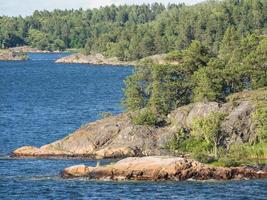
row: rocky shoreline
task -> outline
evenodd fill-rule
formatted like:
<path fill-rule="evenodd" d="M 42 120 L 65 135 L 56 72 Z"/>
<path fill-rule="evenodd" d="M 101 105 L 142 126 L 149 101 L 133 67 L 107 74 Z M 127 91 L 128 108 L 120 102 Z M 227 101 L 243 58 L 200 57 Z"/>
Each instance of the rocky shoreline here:
<path fill-rule="evenodd" d="M 103 166 L 90 167 L 90 166 L 81 165 L 69 167 L 65 169 L 61 172 L 61 177 L 66 178 L 79 178 L 81 177 L 96 180 L 124 180 L 159 181 L 165 180 L 182 181 L 191 179 L 198 180 L 230 180 L 253 179 L 262 179 L 267 178 L 267 171 L 265 171 L 244 167 L 233 167 L 229 168 L 219 167 L 214 167 L 200 163 L 194 160 L 179 157 L 159 156 L 155 156 L 153 157 L 146 157 L 136 158 L 130 157 L 119 161 L 114 164 Z"/>
<path fill-rule="evenodd" d="M 134 65 L 137 63 L 133 62 L 130 62 L 120 61 L 116 58 L 107 58 L 101 54 L 85 55 L 80 53 L 76 53 L 56 60 L 56 63 L 64 63 L 71 64 L 69 63 L 84 64 L 102 65 L 121 66 L 125 66 Z"/>
<path fill-rule="evenodd" d="M 255 102 L 250 98 L 254 91 L 237 94 L 234 103 L 230 101 L 222 104 L 215 102 L 202 102 L 190 104 L 176 109 L 169 114 L 167 120 L 167 125 L 160 127 L 151 127 L 133 124 L 131 118 L 134 113 L 124 113 L 116 116 L 112 116 L 89 123 L 83 126 L 71 134 L 62 139 L 40 147 L 26 146 L 19 148 L 12 152 L 13 157 L 79 158 L 89 159 L 122 158 L 126 158 L 111 166 L 99 167 L 94 168 L 83 166 L 73 167 L 65 169 L 62 174 L 63 177 L 85 177 L 95 179 L 128 180 L 178 180 L 195 179 L 199 180 L 214 179 L 220 180 L 239 179 L 246 178 L 250 179 L 259 178 L 266 178 L 266 171 L 263 172 L 259 170 L 245 167 L 233 168 L 222 168 L 212 167 L 187 158 L 185 155 L 181 158 L 169 156 L 173 154 L 166 149 L 166 143 L 175 137 L 180 127 L 189 130 L 195 118 L 208 116 L 211 112 L 224 112 L 226 116 L 221 124 L 221 128 L 224 132 L 225 136 L 221 142 L 227 148 L 232 144 L 238 144 L 247 143 L 256 136 L 256 128 L 252 119 L 255 108 Z M 165 167 L 165 163 L 171 164 Z M 127 158 L 125 157 L 137 157 L 135 158 Z M 153 164 L 153 168 L 148 167 Z M 237 99 L 239 94 L 240 100 Z"/>

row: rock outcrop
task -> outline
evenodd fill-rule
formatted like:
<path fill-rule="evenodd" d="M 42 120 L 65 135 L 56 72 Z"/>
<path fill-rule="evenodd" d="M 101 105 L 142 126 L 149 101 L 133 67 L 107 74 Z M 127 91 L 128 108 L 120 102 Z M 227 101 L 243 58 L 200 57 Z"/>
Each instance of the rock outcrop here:
<path fill-rule="evenodd" d="M 107 58 L 101 54 L 87 55 L 85 55 L 80 53 L 76 53 L 78 54 L 73 54 L 56 60 L 56 63 L 69 63 L 84 64 L 103 65 L 107 65 L 122 66 L 133 65 L 136 63 L 132 62 L 128 62 L 120 61 L 116 58 Z"/>
<path fill-rule="evenodd" d="M 136 126 L 132 124 L 128 114 L 122 114 L 114 117 L 110 117 L 90 123 L 82 127 L 70 135 L 60 140 L 50 144 L 45 145 L 40 148 L 26 146 L 18 149 L 13 152 L 13 156 L 34 157 L 54 157 L 58 156 L 60 157 L 65 156 L 70 157 L 77 156 L 97 158 L 113 158 L 133 156 L 156 155 L 161 155 L 165 152 L 158 147 L 159 138 L 162 138 L 166 135 L 171 132 L 168 127 L 166 128 L 153 128 L 141 126 Z"/>
<path fill-rule="evenodd" d="M 151 180 L 155 181 L 160 180 L 168 180 L 181 181 L 190 179 L 201 180 L 207 180 L 211 179 L 218 180 L 243 179 L 254 179 L 267 178 L 267 171 L 260 171 L 255 169 L 243 167 L 228 168 L 218 167 L 212 167 L 190 159 L 176 157 L 156 156 L 154 157 L 150 157 L 134 158 L 132 157 L 121 160 L 116 163 L 111 165 L 103 166 L 91 167 L 83 165 L 74 166 L 67 168 L 62 171 L 61 176 L 65 178 L 71 178 L 84 177 L 89 179 L 112 180 Z"/>
<path fill-rule="evenodd" d="M 20 46 L 18 47 L 14 47 L 9 49 L 10 51 L 15 52 L 31 53 L 51 53 L 51 51 L 44 50 L 40 50 L 36 48 L 33 48 L 29 46 Z"/>
<path fill-rule="evenodd" d="M 220 127 L 225 133 L 220 142 L 226 147 L 234 143 L 244 143 L 248 142 L 256 136 L 256 130 L 252 119 L 255 108 L 254 103 L 249 100 L 244 99 L 233 103 L 229 102 L 224 104 L 220 104 L 215 102 L 200 103 L 196 103 L 181 107 L 170 113 L 167 120 L 169 125 L 159 128 L 134 125 L 131 121 L 129 114 L 125 113 L 120 115 L 106 118 L 87 124 L 65 138 L 43 146 L 39 148 L 26 146 L 16 150 L 11 154 L 14 156 L 23 157 L 63 157 L 61 156 L 74 157 L 109 158 L 117 158 L 133 156 L 141 156 L 170 155 L 165 149 L 167 142 L 171 140 L 180 128 L 190 130 L 193 119 L 206 116 L 213 112 L 226 112 L 226 116 Z"/>

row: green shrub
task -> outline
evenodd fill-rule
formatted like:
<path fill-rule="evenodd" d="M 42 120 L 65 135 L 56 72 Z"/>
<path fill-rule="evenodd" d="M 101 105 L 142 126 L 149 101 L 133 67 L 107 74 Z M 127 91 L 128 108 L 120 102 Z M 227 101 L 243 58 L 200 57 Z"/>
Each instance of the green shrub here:
<path fill-rule="evenodd" d="M 165 147 L 167 149 L 173 153 L 177 155 L 185 154 L 189 154 L 195 159 L 199 161 L 204 163 L 208 163 L 213 160 L 213 159 L 208 150 L 211 148 L 209 142 L 208 144 L 205 140 L 190 136 L 184 129 L 179 129 L 178 133 L 169 141 L 167 143 Z"/>
<path fill-rule="evenodd" d="M 197 155 L 198 152 L 204 152 L 202 151 L 207 152 L 210 148 L 210 143 L 206 142 L 205 140 L 193 137 L 190 138 L 184 141 L 180 144 L 180 148 L 184 151 L 187 152 L 191 152 L 196 155 Z"/>
<path fill-rule="evenodd" d="M 181 144 L 188 139 L 188 134 L 186 132 L 183 128 L 179 128 L 176 134 L 174 134 L 172 138 L 165 144 L 165 149 L 167 149 L 172 152 L 177 153 L 180 151 L 178 150 L 182 151 L 186 151 L 183 149 L 181 149 Z"/>
<path fill-rule="evenodd" d="M 215 159 L 215 158 L 209 155 L 208 152 L 203 151 L 199 151 L 201 152 L 198 152 L 194 154 L 193 155 L 192 157 L 196 160 L 202 163 L 210 163 L 214 161 Z"/>
<path fill-rule="evenodd" d="M 255 123 L 257 130 L 257 142 L 262 142 L 260 143 L 267 142 L 267 103 L 265 102 L 261 102 L 261 104 L 258 104 L 256 107 L 256 109 L 253 115 L 253 122 Z"/>
<path fill-rule="evenodd" d="M 186 152 L 191 153 L 192 158 L 204 163 L 208 163 L 214 159 L 212 155 L 210 154 L 209 149 L 211 148 L 211 144 L 206 141 L 205 140 L 193 137 L 191 138 L 186 140 L 181 144 L 181 148 Z"/>
<path fill-rule="evenodd" d="M 255 164 L 259 165 L 264 164 L 266 163 L 265 156 L 267 152 L 266 153 L 266 148 L 264 152 L 264 148 L 262 148 L 262 147 L 258 145 L 253 145 L 255 146 L 251 146 L 250 151 L 251 153 L 250 158 Z"/>
<path fill-rule="evenodd" d="M 246 144 L 236 145 L 232 145 L 228 151 L 219 159 L 219 162 L 224 164 L 222 166 L 228 167 L 244 165 L 259 165 L 266 164 L 267 148 L 267 143 L 263 144 L 253 145 Z"/>
<path fill-rule="evenodd" d="M 143 109 L 137 112 L 132 116 L 132 120 L 133 124 L 138 125 L 155 126 L 153 127 L 159 126 L 162 121 L 160 117 L 158 114 L 150 109 L 146 108 L 148 109 Z"/>
<path fill-rule="evenodd" d="M 209 144 L 210 149 L 208 149 L 209 151 L 213 153 L 216 158 L 218 157 L 218 148 L 220 141 L 223 136 L 223 132 L 221 130 L 221 124 L 225 117 L 225 113 L 216 112 L 212 112 L 212 113 L 205 117 L 195 119 L 192 126 L 191 135 L 204 140 Z"/>
<path fill-rule="evenodd" d="M 166 57 L 166 60 L 171 61 L 177 61 L 181 60 L 183 56 L 181 51 L 172 51 L 168 53 Z"/>

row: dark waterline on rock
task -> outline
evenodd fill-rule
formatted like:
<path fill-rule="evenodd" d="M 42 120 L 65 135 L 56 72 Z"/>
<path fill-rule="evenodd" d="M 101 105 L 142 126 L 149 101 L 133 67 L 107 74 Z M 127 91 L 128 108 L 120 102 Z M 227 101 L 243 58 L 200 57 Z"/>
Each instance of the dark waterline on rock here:
<path fill-rule="evenodd" d="M 12 150 L 24 145 L 32 145 L 39 146 L 61 138 L 65 136 L 87 122 L 97 120 L 100 112 L 111 112 L 115 114 L 123 111 L 120 102 L 122 97 L 123 79 L 133 71 L 131 67 L 117 67 L 68 64 L 55 64 L 54 60 L 65 54 L 30 54 L 32 60 L 19 62 L 0 62 L 0 191 L 0 199 L 265 199 L 267 195 L 267 180 L 216 182 L 196 182 L 192 181 L 176 183 L 172 182 L 114 182 L 92 181 L 84 179 L 65 180 L 59 177 L 60 170 L 71 165 L 82 164 L 95 166 L 96 162 L 92 160 L 16 159 L 6 157 Z M 102 160 L 101 164 L 112 162 L 112 160 Z"/>

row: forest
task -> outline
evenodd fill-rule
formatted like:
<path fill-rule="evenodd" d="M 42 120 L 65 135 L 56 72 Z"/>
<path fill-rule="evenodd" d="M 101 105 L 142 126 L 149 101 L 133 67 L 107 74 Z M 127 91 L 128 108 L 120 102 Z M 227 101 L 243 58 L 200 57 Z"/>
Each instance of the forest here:
<path fill-rule="evenodd" d="M 110 57 L 117 57 L 121 60 L 136 60 L 151 55 L 164 53 L 187 48 L 193 40 L 197 40 L 207 47 L 213 54 L 218 54 L 221 41 L 228 27 L 231 26 L 237 31 L 238 37 L 243 37 L 256 31 L 260 33 L 266 31 L 267 3 L 265 0 L 230 0 L 218 1 L 208 1 L 190 6 L 183 4 L 170 4 L 166 6 L 158 3 L 138 5 L 127 5 L 102 7 L 98 9 L 78 10 L 73 10 L 35 11 L 31 16 L 23 17 L 16 17 L 0 16 L 0 48 L 6 48 L 27 45 L 43 50 L 49 50 L 80 49 L 85 53 L 89 54 L 98 52 Z"/>

